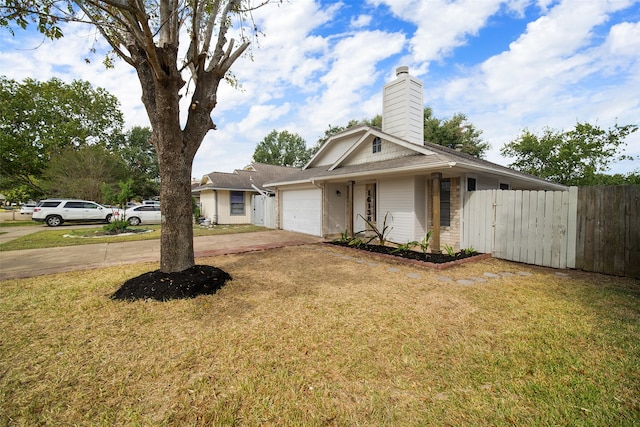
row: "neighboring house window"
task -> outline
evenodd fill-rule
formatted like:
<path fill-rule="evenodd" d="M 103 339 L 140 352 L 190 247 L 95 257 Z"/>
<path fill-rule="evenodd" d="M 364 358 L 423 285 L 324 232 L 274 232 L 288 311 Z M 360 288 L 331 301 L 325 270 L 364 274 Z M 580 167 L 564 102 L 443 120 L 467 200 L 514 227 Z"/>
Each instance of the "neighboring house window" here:
<path fill-rule="evenodd" d="M 230 191 L 230 215 L 245 215 L 245 199 L 244 192 L 240 191 Z"/>
<path fill-rule="evenodd" d="M 476 179 L 474 178 L 467 178 L 467 191 L 476 191 Z"/>
<path fill-rule="evenodd" d="M 504 190 L 508 190 L 510 189 L 510 185 L 507 183 L 500 183 L 499 185 L 499 189 Z"/>
<path fill-rule="evenodd" d="M 442 179 L 440 183 L 440 226 L 450 226 L 450 222 L 451 192 L 450 188 L 451 184 L 450 179 Z"/>
<path fill-rule="evenodd" d="M 381 152 L 381 148 L 382 148 L 381 144 L 381 140 L 379 137 L 375 137 L 373 140 L 372 148 L 372 152 L 375 153 Z"/>

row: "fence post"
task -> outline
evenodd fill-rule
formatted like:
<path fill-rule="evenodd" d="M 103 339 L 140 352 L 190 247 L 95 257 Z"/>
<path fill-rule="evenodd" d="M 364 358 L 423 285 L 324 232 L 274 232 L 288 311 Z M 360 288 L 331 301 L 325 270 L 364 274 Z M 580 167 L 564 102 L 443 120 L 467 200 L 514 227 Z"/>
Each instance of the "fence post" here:
<path fill-rule="evenodd" d="M 578 223 L 577 219 L 578 207 L 578 187 L 573 186 L 569 188 L 569 203 L 568 210 L 567 233 L 567 268 L 575 269 L 576 265 L 577 239 L 577 233 Z"/>

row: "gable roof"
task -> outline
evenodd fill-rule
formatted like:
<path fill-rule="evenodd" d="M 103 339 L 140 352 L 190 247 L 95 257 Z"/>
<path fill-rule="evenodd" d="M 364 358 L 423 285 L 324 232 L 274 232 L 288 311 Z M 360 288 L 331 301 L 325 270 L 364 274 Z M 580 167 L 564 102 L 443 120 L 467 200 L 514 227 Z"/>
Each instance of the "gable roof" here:
<path fill-rule="evenodd" d="M 519 188 L 547 190 L 564 190 L 565 186 L 553 183 L 534 176 L 516 171 L 510 168 L 432 143 L 426 143 L 422 146 L 409 142 L 370 126 L 363 125 L 350 128 L 330 138 L 303 169 L 286 177 L 286 179 L 268 182 L 268 186 L 282 186 L 295 184 L 312 183 L 319 181 L 337 181 L 342 180 L 375 178 L 385 175 L 403 173 L 410 173 L 426 175 L 435 172 L 441 172 L 445 175 L 454 176 L 466 173 L 475 173 L 489 175 L 509 180 L 512 184 L 512 188 Z M 364 144 L 369 144 L 376 135 L 384 140 L 403 147 L 414 152 L 414 154 L 396 158 L 360 164 L 348 165 L 348 159 Z M 350 146 L 330 165 L 316 166 L 323 153 L 331 149 L 329 145 L 346 137 L 357 137 L 354 143 Z"/>
<path fill-rule="evenodd" d="M 270 192 L 274 191 L 264 184 L 271 181 L 286 179 L 291 174 L 299 171 L 299 168 L 293 168 L 254 162 L 242 169 L 236 169 L 233 173 L 219 172 L 211 172 L 203 176 L 198 187 L 192 191 L 199 192 L 206 190 L 225 190 L 248 191 L 265 191 Z"/>

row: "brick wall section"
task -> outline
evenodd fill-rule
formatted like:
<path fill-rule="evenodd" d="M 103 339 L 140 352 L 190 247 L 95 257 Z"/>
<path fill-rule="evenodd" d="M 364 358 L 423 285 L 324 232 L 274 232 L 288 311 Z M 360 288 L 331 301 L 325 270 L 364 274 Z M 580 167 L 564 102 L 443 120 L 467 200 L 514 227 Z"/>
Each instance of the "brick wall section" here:
<path fill-rule="evenodd" d="M 456 252 L 460 250 L 460 238 L 462 222 L 461 195 L 461 188 L 460 183 L 461 181 L 459 177 L 450 178 L 451 182 L 450 190 L 451 204 L 451 215 L 450 226 L 440 226 L 441 233 L 440 237 L 440 241 L 442 248 L 446 244 L 452 246 Z M 433 218 L 431 204 L 431 195 L 432 181 L 428 179 L 427 196 L 427 205 L 428 231 L 433 229 Z M 438 248 L 430 248 L 432 251 Z"/>

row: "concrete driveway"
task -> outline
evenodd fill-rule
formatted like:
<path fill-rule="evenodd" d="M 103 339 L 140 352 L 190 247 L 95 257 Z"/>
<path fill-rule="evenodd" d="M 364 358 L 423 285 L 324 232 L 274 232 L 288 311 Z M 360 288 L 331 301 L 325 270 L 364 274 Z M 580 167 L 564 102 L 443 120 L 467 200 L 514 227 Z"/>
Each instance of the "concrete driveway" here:
<path fill-rule="evenodd" d="M 77 246 L 0 252 L 0 280 L 30 277 L 68 271 L 98 268 L 107 266 L 140 262 L 160 262 L 160 239 L 118 243 L 101 243 Z M 194 238 L 194 248 L 196 258 L 290 246 L 322 242 L 323 238 L 279 230 L 199 237 Z M 42 227 L 17 227 L 6 234 L 0 235 L 0 243 L 30 232 L 42 231 Z M 2 229 L 8 232 L 12 227 Z M 31 230 L 17 230 L 25 228 Z"/>

